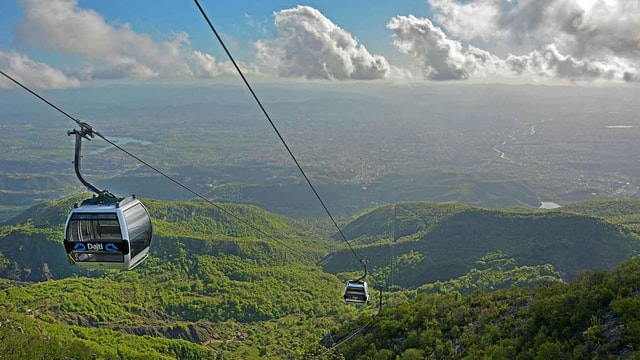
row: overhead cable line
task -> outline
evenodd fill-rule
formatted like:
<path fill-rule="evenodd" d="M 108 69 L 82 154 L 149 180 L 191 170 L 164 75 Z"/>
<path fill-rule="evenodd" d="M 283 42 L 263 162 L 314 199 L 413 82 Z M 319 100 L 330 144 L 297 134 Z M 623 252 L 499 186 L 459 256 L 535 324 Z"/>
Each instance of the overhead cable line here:
<path fill-rule="evenodd" d="M 377 319 L 376 317 L 372 317 L 367 323 L 362 326 L 358 328 L 335 344 L 330 347 L 319 356 L 318 359 L 322 359 L 325 356 L 331 352 L 336 350 L 340 346 L 344 343 L 349 341 L 358 335 L 362 332 L 368 327 Z"/>
<path fill-rule="evenodd" d="M 30 89 L 0 69 L 1 74 L 11 81 L 50 106 L 76 123 L 92 137 L 97 136 L 116 148 L 162 176 L 182 188 L 213 206 L 222 212 L 232 217 L 280 244 L 286 248 L 303 256 L 315 263 L 315 260 L 310 257 L 302 251 L 293 248 L 282 241 L 278 240 L 275 236 L 266 232 L 260 228 L 218 205 L 204 196 L 193 190 L 184 184 L 125 149 L 116 143 L 110 140 L 94 129 L 90 125 L 75 118 L 54 104 Z"/>
<path fill-rule="evenodd" d="M 286 142 L 257 95 L 225 44 L 204 10 L 198 0 L 194 0 L 195 3 L 205 20 L 237 71 L 256 102 L 280 140 L 291 157 L 302 175 L 320 203 L 328 216 L 337 230 L 341 237 L 346 243 L 356 259 L 361 263 L 364 268 L 364 274 L 361 279 L 366 278 L 367 272 L 366 261 L 359 257 L 332 215 L 325 204 L 315 187 Z"/>
<path fill-rule="evenodd" d="M 75 122 L 79 125 L 82 126 L 83 123 L 70 115 L 57 106 L 47 100 L 24 85 L 18 81 L 1 70 L 0 69 L 0 73 L 8 79 L 25 90 L 30 93 L 56 110 Z"/>

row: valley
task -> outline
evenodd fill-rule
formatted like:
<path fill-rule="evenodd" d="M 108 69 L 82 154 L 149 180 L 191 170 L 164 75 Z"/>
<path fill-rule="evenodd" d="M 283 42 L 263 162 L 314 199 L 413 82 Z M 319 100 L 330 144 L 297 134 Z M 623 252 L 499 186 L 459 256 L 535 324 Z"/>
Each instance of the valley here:
<path fill-rule="evenodd" d="M 89 271 L 68 265 L 62 243 L 64 221 L 73 204 L 87 196 L 72 172 L 73 140 L 65 134 L 73 126 L 14 91 L 0 98 L 0 120 L 3 132 L 0 138 L 0 351 L 10 359 L 36 358 L 161 359 L 310 359 L 514 358 L 514 350 L 526 360 L 545 353 L 562 357 L 577 348 L 579 358 L 613 353 L 623 357 L 632 356 L 637 323 L 635 315 L 640 284 L 633 273 L 640 248 L 640 209 L 636 136 L 636 104 L 619 89 L 571 88 L 578 96 L 558 100 L 565 89 L 552 87 L 493 85 L 399 87 L 393 94 L 376 87 L 258 84 L 282 132 L 355 250 L 367 263 L 371 303 L 355 307 L 342 302 L 345 280 L 362 277 L 362 269 L 268 127 L 253 108 L 246 106 L 246 93 L 236 83 L 223 86 L 112 88 L 45 92 L 59 104 L 74 110 L 109 138 L 217 203 L 207 204 L 97 139 L 84 143 L 83 172 L 90 181 L 119 195 L 136 194 L 149 207 L 155 231 L 150 258 L 132 272 Z M 569 307 L 581 305 L 575 317 L 554 322 L 547 315 L 550 307 Z M 542 202 L 562 205 L 554 210 L 539 209 Z"/>
<path fill-rule="evenodd" d="M 156 234 L 151 249 L 152 256 L 133 272 L 89 271 L 67 265 L 61 239 L 66 212 L 81 196 L 36 205 L 0 226 L 0 279 L 0 319 L 5 325 L 0 330 L 0 343 L 12 347 L 23 341 L 30 344 L 29 349 L 10 358 L 41 356 L 56 359 L 71 355 L 82 358 L 95 354 L 102 359 L 135 358 L 301 358 L 323 354 L 322 358 L 331 358 L 325 341 L 338 341 L 345 331 L 354 331 L 348 324 L 374 314 L 377 302 L 355 309 L 340 300 L 344 281 L 359 275 L 358 263 L 345 254 L 345 245 L 315 221 L 292 219 L 248 205 L 219 204 L 232 214 L 243 214 L 240 220 L 208 204 L 143 199 L 152 215 Z M 377 300 L 380 286 L 385 287 L 383 317 L 415 301 L 424 301 L 425 294 L 490 294 L 498 289 L 509 289 L 515 295 L 544 284 L 568 284 L 584 277 L 584 270 L 610 268 L 640 252 L 640 237 L 627 217 L 640 205 L 639 201 L 611 201 L 605 204 L 576 203 L 573 211 L 509 211 L 476 208 L 458 204 L 415 202 L 386 205 L 365 213 L 344 226 L 344 231 L 369 263 L 372 298 Z M 350 358 L 348 354 L 362 344 L 359 339 L 346 346 L 344 356 Z M 532 229 L 546 228 L 544 237 Z M 244 222 L 259 226 L 258 231 Z"/>
<path fill-rule="evenodd" d="M 389 94 L 383 87 L 352 84 L 338 89 L 333 85 L 314 86 L 257 84 L 257 90 L 264 95 L 267 106 L 303 166 L 328 199 L 331 210 L 347 217 L 377 205 L 401 201 L 454 201 L 482 207 L 539 207 L 544 200 L 561 204 L 596 198 L 637 198 L 639 188 L 637 158 L 640 154 L 637 142 L 637 105 L 623 88 L 570 88 L 575 97 L 561 98 L 564 87 L 492 85 L 440 85 L 399 87 Z M 246 106 L 246 90 L 233 84 L 204 87 L 178 87 L 100 88 L 84 91 L 46 92 L 62 106 L 79 114 L 108 138 L 133 138 L 140 142 L 123 146 L 216 201 L 251 203 L 289 216 L 322 217 L 322 209 L 314 203 L 291 159 L 255 107 Z M 80 189 L 72 171 L 73 140 L 65 134 L 74 125 L 37 103 L 20 92 L 9 92 L 1 102 L 16 105 L 0 109 L 0 122 L 4 136 L 0 138 L 0 217 L 6 219 L 18 211 L 43 200 L 60 198 Z M 189 200 L 192 196 L 119 152 L 107 149 L 103 141 L 96 139 L 85 144 L 84 170 L 90 179 L 116 193 L 169 200 Z M 15 110 L 17 106 L 31 108 L 23 113 Z"/>

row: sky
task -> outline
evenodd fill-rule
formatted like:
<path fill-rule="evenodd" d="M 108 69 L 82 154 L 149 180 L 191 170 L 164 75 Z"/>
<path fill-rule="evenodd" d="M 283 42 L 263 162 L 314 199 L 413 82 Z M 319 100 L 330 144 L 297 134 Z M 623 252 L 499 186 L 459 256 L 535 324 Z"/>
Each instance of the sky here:
<path fill-rule="evenodd" d="M 253 0 L 231 1 L 201 0 L 201 4 L 246 75 L 255 79 L 339 82 L 381 82 L 530 83 L 637 84 L 640 80 L 640 0 L 323 0 L 302 2 Z M 64 0 L 0 0 L 0 69 L 29 86 L 42 89 L 84 88 L 97 83 L 133 83 L 147 81 L 214 81 L 237 74 L 193 2 L 186 1 Z M 8 80 L 0 77 L 0 88 L 14 87 Z"/>

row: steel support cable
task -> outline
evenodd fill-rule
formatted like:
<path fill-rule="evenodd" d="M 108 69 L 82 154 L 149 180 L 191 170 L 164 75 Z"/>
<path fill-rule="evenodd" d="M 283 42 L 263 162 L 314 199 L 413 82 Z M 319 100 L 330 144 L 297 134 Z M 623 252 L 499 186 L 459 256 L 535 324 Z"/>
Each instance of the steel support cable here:
<path fill-rule="evenodd" d="M 78 125 L 82 126 L 82 122 L 81 122 L 70 115 L 58 107 L 30 89 L 7 74 L 1 70 L 0 69 L 0 73 L 8 79 L 28 92 L 39 99 L 66 116 L 78 124 Z"/>
<path fill-rule="evenodd" d="M 263 230 L 233 213 L 223 208 L 207 198 L 147 162 L 134 154 L 115 143 L 93 129 L 90 125 L 75 118 L 60 108 L 27 87 L 0 69 L 1 74 L 14 83 L 44 102 L 73 121 L 84 129 L 89 129 L 91 134 L 99 137 L 108 143 L 157 173 L 182 188 L 228 215 L 245 224 L 251 228 L 282 245 L 286 248 L 301 255 L 314 263 L 317 261 L 300 250 L 294 249 L 282 241 L 278 240 L 274 235 L 267 233 Z"/>
<path fill-rule="evenodd" d="M 363 331 L 370 326 L 380 313 L 382 309 L 382 296 L 383 286 L 379 287 L 380 295 L 380 301 L 378 311 L 366 324 L 358 328 L 322 353 L 317 359 L 321 359 L 328 354 L 344 343 L 352 339 Z M 394 248 L 396 242 L 398 238 L 398 224 L 397 215 L 398 205 L 394 203 L 393 208 L 393 237 L 391 245 L 391 264 L 389 278 L 391 284 L 389 288 L 393 285 L 393 270 Z"/>
<path fill-rule="evenodd" d="M 364 325 L 358 328 L 351 333 L 347 336 L 343 338 L 337 343 L 333 345 L 319 356 L 318 359 L 321 359 L 328 354 L 336 349 L 341 345 L 346 342 L 349 341 L 359 334 L 372 324 L 376 319 L 377 318 L 373 317 Z"/>
<path fill-rule="evenodd" d="M 364 275 L 361 279 L 365 278 L 367 274 L 366 262 L 359 257 L 330 212 L 304 170 L 286 142 L 265 108 L 255 92 L 220 36 L 204 10 L 198 0 L 194 0 L 197 7 L 232 63 L 256 102 L 287 151 L 295 163 L 298 169 L 313 192 L 342 238 L 346 243 L 356 259 L 361 263 L 364 268 Z"/>

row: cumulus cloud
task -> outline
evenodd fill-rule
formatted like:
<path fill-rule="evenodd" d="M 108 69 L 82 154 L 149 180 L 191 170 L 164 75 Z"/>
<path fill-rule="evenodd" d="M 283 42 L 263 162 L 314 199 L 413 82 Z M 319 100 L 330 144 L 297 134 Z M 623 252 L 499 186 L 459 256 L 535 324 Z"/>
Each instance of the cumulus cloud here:
<path fill-rule="evenodd" d="M 430 5 L 434 10 L 434 20 L 445 27 L 450 34 L 462 40 L 470 40 L 476 38 L 481 38 L 486 40 L 504 36 L 498 24 L 498 20 L 501 14 L 499 4 L 505 0 L 485 0 L 473 1 L 466 3 L 459 3 L 453 0 L 429 0 Z"/>
<path fill-rule="evenodd" d="M 521 0 L 517 1 L 501 0 L 472 0 L 463 2 L 458 0 L 429 0 L 436 22 L 442 25 L 450 36 L 467 41 L 481 39 L 491 48 L 495 43 L 527 50 L 518 54 L 509 54 L 505 59 L 506 67 L 517 73 L 531 73 L 540 76 L 557 77 L 574 80 L 599 79 L 610 79 L 635 81 L 640 67 L 640 17 L 640 5 L 637 1 L 621 0 Z"/>
<path fill-rule="evenodd" d="M 434 12 L 434 20 L 444 27 L 451 36 L 467 41 L 477 38 L 487 40 L 506 39 L 531 42 L 536 46 L 550 42 L 565 30 L 572 28 L 579 22 L 584 10 L 575 0 L 521 0 L 517 1 L 503 0 L 471 0 L 467 2 L 461 2 L 457 0 L 428 0 Z"/>
<path fill-rule="evenodd" d="M 386 78 L 390 71 L 390 66 L 387 60 L 382 56 L 372 54 L 349 33 L 332 22 L 317 10 L 307 6 L 297 6 L 296 8 L 283 10 L 275 13 L 275 37 L 268 40 L 258 41 L 254 44 L 256 55 L 262 66 L 283 77 L 302 77 L 312 79 L 358 79 L 365 80 Z"/>
<path fill-rule="evenodd" d="M 634 2 L 610 0 L 521 0 L 517 1 L 501 0 L 428 0 L 434 12 L 434 19 L 443 29 L 427 19 L 420 19 L 413 16 L 398 16 L 392 19 L 387 26 L 393 33 L 394 43 L 397 49 L 416 58 L 426 78 L 433 80 L 461 80 L 480 75 L 484 76 L 516 74 L 547 78 L 559 78 L 573 81 L 603 79 L 612 80 L 638 81 L 640 62 L 640 5 L 632 6 Z M 484 45 L 485 49 L 469 45 L 472 40 Z M 502 51 L 503 57 L 496 55 L 492 50 Z M 506 47 L 519 51 L 504 51 Z"/>
<path fill-rule="evenodd" d="M 156 77 L 159 75 L 146 65 L 142 64 L 133 58 L 109 57 L 101 66 L 88 65 L 75 72 L 75 75 L 82 80 L 90 80 L 94 79 L 107 80 L 130 78 L 142 79 Z"/>
<path fill-rule="evenodd" d="M 409 16 L 396 16 L 387 24 L 387 28 L 393 32 L 394 45 L 400 52 L 413 55 L 419 62 L 425 78 L 432 80 L 466 80 L 473 74 L 480 74 L 495 73 L 501 71 L 503 63 L 498 57 L 484 50 L 471 46 L 464 46 L 458 41 L 448 38 L 445 33 L 428 19 Z"/>
<path fill-rule="evenodd" d="M 230 61 L 219 61 L 212 55 L 198 51 L 193 51 L 193 58 L 197 66 L 194 67 L 195 71 L 195 76 L 202 78 L 211 78 L 227 74 L 237 75 L 237 71 Z M 237 62 L 239 66 L 245 74 L 259 74 L 259 71 L 255 65 Z"/>
<path fill-rule="evenodd" d="M 572 45 L 576 53 L 580 55 L 598 54 L 604 52 L 626 57 L 632 57 L 636 59 L 640 57 L 640 15 L 640 3 L 634 0 L 606 1 L 600 0 L 592 7 L 581 14 L 580 21 L 566 30 L 569 35 L 573 36 L 574 41 Z"/>
<path fill-rule="evenodd" d="M 70 77 L 46 64 L 34 61 L 23 54 L 12 51 L 0 51 L 0 68 L 6 73 L 27 86 L 45 89 L 51 89 L 72 88 L 80 86 L 80 82 L 77 78 Z M 0 88 L 12 88 L 14 84 L 4 77 L 0 77 Z"/>
<path fill-rule="evenodd" d="M 201 59 L 204 54 L 193 50 L 187 34 L 182 32 L 175 33 L 170 38 L 159 41 L 154 39 L 149 35 L 136 32 L 127 24 L 117 26 L 108 24 L 101 15 L 91 10 L 79 8 L 76 0 L 20 0 L 24 8 L 25 18 L 17 25 L 17 43 L 24 47 L 39 47 L 64 53 L 78 55 L 90 64 L 76 72 L 83 80 L 98 79 L 176 77 L 213 77 L 223 74 L 212 70 L 210 61 L 215 58 L 211 57 L 205 64 Z M 215 64 L 215 69 L 228 69 L 220 64 Z"/>
<path fill-rule="evenodd" d="M 598 79 L 640 82 L 640 4 L 634 0 L 429 0 L 435 21 L 410 15 L 393 17 L 386 26 L 391 32 L 396 49 L 413 57 L 427 80 L 461 80 L 484 77 L 521 75 L 577 81 Z M 70 87 L 91 79 L 198 78 L 212 78 L 227 74 L 236 75 L 231 62 L 217 60 L 213 55 L 193 49 L 187 33 L 178 32 L 162 37 L 136 32 L 130 25 L 109 23 L 97 12 L 79 7 L 77 0 L 19 0 L 24 8 L 24 18 L 16 26 L 16 44 L 22 48 L 38 48 L 71 55 L 84 64 L 81 68 L 62 72 L 17 52 L 1 52 L 0 61 L 40 87 Z M 316 9 L 305 6 L 274 12 L 275 33 L 271 38 L 254 43 L 257 63 L 240 65 L 248 73 L 267 73 L 279 76 L 315 79 L 365 80 L 413 76 L 409 70 L 391 66 L 384 56 L 371 53 L 348 32 L 335 24 Z M 266 34 L 266 28 L 245 13 L 247 24 L 261 34 Z M 4 81 L 0 86 L 10 86 Z"/>
<path fill-rule="evenodd" d="M 536 47 L 543 44 L 552 43 L 557 46 L 559 50 L 580 57 L 608 55 L 624 56 L 632 54 L 637 57 L 640 52 L 640 34 L 637 30 L 640 25 L 640 3 L 635 0 L 522 0 L 517 2 L 511 7 L 503 7 L 498 0 L 494 2 L 501 12 L 497 18 L 502 34 L 508 34 L 511 39 L 521 40 L 526 39 Z"/>
<path fill-rule="evenodd" d="M 540 51 L 534 51 L 526 55 L 520 56 L 511 55 L 506 59 L 506 63 L 511 70 L 519 74 L 528 73 L 540 76 L 565 78 L 572 80 L 581 80 L 604 79 L 610 80 L 617 77 L 623 79 L 625 73 L 631 74 L 631 69 L 620 60 L 612 59 L 605 61 L 577 59 L 569 55 L 564 55 L 559 52 L 555 45 L 548 45 Z"/>

